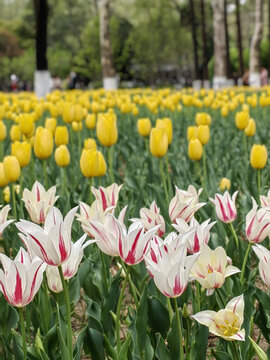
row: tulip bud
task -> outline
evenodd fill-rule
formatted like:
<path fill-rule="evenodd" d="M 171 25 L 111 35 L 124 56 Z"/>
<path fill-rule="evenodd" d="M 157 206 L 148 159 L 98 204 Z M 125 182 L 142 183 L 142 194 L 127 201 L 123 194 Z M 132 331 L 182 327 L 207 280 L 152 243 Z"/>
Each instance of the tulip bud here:
<path fill-rule="evenodd" d="M 57 128 L 56 126 L 54 138 L 55 138 L 55 143 L 57 147 L 61 145 L 67 145 L 69 142 L 69 134 L 68 130 L 66 126 L 58 126 Z"/>
<path fill-rule="evenodd" d="M 267 160 L 267 150 L 265 146 L 263 145 L 256 145 L 256 144 L 252 146 L 252 147 L 250 155 L 250 162 L 252 167 L 259 170 L 265 167 Z"/>
<path fill-rule="evenodd" d="M 189 141 L 193 138 L 196 138 L 197 136 L 198 131 L 198 127 L 196 126 L 188 126 L 187 133 L 187 137 Z"/>
<path fill-rule="evenodd" d="M 164 129 L 166 131 L 168 139 L 168 143 L 169 145 L 172 141 L 172 135 L 173 137 L 172 128 L 172 124 L 170 119 L 168 118 L 164 118 L 161 120 L 162 119 L 157 119 L 156 126 L 157 128 Z"/>
<path fill-rule="evenodd" d="M 151 128 L 151 123 L 149 118 L 140 118 L 142 119 L 138 119 L 137 123 L 137 127 L 138 131 L 141 136 L 146 137 L 150 134 Z"/>
<path fill-rule="evenodd" d="M 12 125 L 11 129 L 10 130 L 10 134 L 9 132 L 11 140 L 13 142 L 17 140 L 18 142 L 21 138 L 21 133 L 19 125 Z"/>
<path fill-rule="evenodd" d="M 22 168 L 28 165 L 30 161 L 31 157 L 31 146 L 29 142 L 25 141 L 22 142 L 16 141 L 13 144 L 12 142 L 11 151 L 12 156 L 15 156 L 19 162 L 20 167 Z"/>
<path fill-rule="evenodd" d="M 229 179 L 225 177 L 221 179 L 219 186 L 222 192 L 223 191 L 228 190 L 230 189 L 231 183 Z"/>
<path fill-rule="evenodd" d="M 189 319 L 189 314 L 187 305 L 188 304 L 184 303 L 182 312 L 182 316 L 187 319 L 188 317 Z"/>
<path fill-rule="evenodd" d="M 57 120 L 54 118 L 47 118 L 45 122 L 45 128 L 49 129 L 52 133 L 52 135 L 54 135 L 57 124 Z"/>
<path fill-rule="evenodd" d="M 99 156 L 97 151 L 93 149 L 89 150 L 83 149 L 82 152 L 80 160 L 80 165 L 81 171 L 84 176 L 88 178 L 94 177 L 99 175 Z"/>
<path fill-rule="evenodd" d="M 65 167 L 69 165 L 70 161 L 70 154 L 68 149 L 66 145 L 60 145 L 60 146 L 56 148 L 55 153 L 55 160 L 56 164 L 60 167 Z"/>
<path fill-rule="evenodd" d="M 8 186 L 8 179 L 6 177 L 4 170 L 4 166 L 2 162 L 0 162 L 0 188 L 5 187 L 7 184 Z"/>
<path fill-rule="evenodd" d="M 254 120 L 255 119 L 250 118 L 248 124 L 248 125 L 245 129 L 245 134 L 247 137 L 251 137 L 255 135 L 256 129 L 256 124 Z"/>
<path fill-rule="evenodd" d="M 196 116 L 195 120 L 197 125 L 197 126 L 202 125 L 210 125 L 212 120 L 211 121 L 211 116 L 209 114 L 205 113 L 197 113 Z"/>
<path fill-rule="evenodd" d="M 97 147 L 95 139 L 91 138 L 88 138 L 84 140 L 84 148 L 87 149 L 96 149 Z"/>
<path fill-rule="evenodd" d="M 200 160 L 202 156 L 203 152 L 203 148 L 201 143 L 199 139 L 195 138 L 197 139 L 191 139 L 189 143 L 188 150 L 188 154 L 191 160 Z"/>
<path fill-rule="evenodd" d="M 41 159 L 46 159 L 51 156 L 53 149 L 53 137 L 51 131 L 47 129 L 46 128 L 38 127 L 36 131 L 36 132 L 34 140 L 34 152 L 37 157 Z"/>
<path fill-rule="evenodd" d="M 6 126 L 3 121 L 0 121 L 0 141 L 3 141 L 6 137 L 7 133 Z"/>
<path fill-rule="evenodd" d="M 88 114 L 85 120 L 85 124 L 88 129 L 94 129 L 96 124 L 96 115 L 94 114 Z"/>
<path fill-rule="evenodd" d="M 97 151 L 99 158 L 99 172 L 97 176 L 100 177 L 105 175 L 107 170 L 107 167 L 106 162 L 103 155 L 100 151 Z"/>
<path fill-rule="evenodd" d="M 199 125 L 198 130 L 198 136 L 197 134 L 199 141 L 200 139 L 201 144 L 204 145 L 208 143 L 210 136 L 210 130 L 208 125 Z"/>
<path fill-rule="evenodd" d="M 29 114 L 21 114 L 19 118 L 19 125 L 21 133 L 26 136 L 31 136 L 31 135 L 34 131 L 35 126 L 34 125 L 34 121 L 33 117 Z"/>
<path fill-rule="evenodd" d="M 20 175 L 21 170 L 20 167 L 19 162 L 15 156 L 6 156 L 4 159 L 3 163 L 5 175 L 7 179 L 9 182 L 13 182 L 17 181 Z"/>
<path fill-rule="evenodd" d="M 166 153 L 168 148 L 168 139 L 166 131 L 156 127 L 157 128 L 152 128 L 150 135 L 150 150 L 152 155 L 159 158 L 163 157 Z"/>
<path fill-rule="evenodd" d="M 72 123 L 72 127 L 73 131 L 78 132 L 82 130 L 82 122 L 78 122 L 74 121 Z"/>
<path fill-rule="evenodd" d="M 11 202 L 10 201 L 10 190 L 9 186 L 6 186 L 3 191 L 4 197 L 4 201 L 7 203 Z"/>
<path fill-rule="evenodd" d="M 101 114 L 98 116 L 97 127 L 96 126 L 97 135 L 98 139 L 102 145 L 106 146 L 110 146 L 114 145 L 117 141 L 118 137 L 117 122 L 115 114 L 107 113 L 105 114 Z"/>
<path fill-rule="evenodd" d="M 249 116 L 250 118 L 249 112 L 245 111 L 241 111 L 243 112 L 238 112 L 237 111 L 235 120 L 236 122 L 236 126 L 239 130 L 243 130 L 248 126 L 249 120 Z"/>

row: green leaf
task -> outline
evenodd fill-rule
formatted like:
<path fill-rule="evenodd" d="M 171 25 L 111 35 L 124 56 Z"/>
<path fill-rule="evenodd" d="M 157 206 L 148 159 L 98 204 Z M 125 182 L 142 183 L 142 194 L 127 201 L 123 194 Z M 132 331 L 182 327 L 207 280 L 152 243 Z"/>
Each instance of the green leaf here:
<path fill-rule="evenodd" d="M 118 356 L 118 360 L 126 360 L 127 358 L 127 353 L 129 348 L 129 344 L 131 339 L 131 332 L 129 332 L 123 344 L 122 345 L 120 352 Z"/>
<path fill-rule="evenodd" d="M 222 351 L 216 351 L 214 352 L 213 353 L 213 354 L 217 360 L 233 360 L 229 354 Z"/>
<path fill-rule="evenodd" d="M 84 349 L 87 355 L 88 354 L 90 353 L 93 359 L 98 360 L 105 360 L 104 349 L 103 339 L 103 335 L 99 332 L 94 329 L 90 329 L 88 328 L 86 335 L 84 339 Z"/>
<path fill-rule="evenodd" d="M 154 332 L 154 333 L 159 332 L 160 332 L 164 339 L 167 337 L 167 330 L 168 332 L 170 326 L 169 313 L 166 307 L 162 304 L 160 300 L 155 297 L 151 297 L 153 298 L 148 298 L 148 323 L 151 328 Z"/>
<path fill-rule="evenodd" d="M 74 360 L 80 360 L 81 358 L 81 354 L 83 346 L 84 338 L 86 334 L 88 327 L 88 325 L 86 325 L 79 333 L 77 336 L 76 345 L 75 343 L 74 352 Z"/>
<path fill-rule="evenodd" d="M 60 327 L 57 327 L 57 332 L 60 346 L 61 352 L 61 359 L 64 360 L 70 360 L 70 357 L 69 352 L 63 337 L 61 332 Z"/>
<path fill-rule="evenodd" d="M 19 360 L 23 359 L 22 339 L 21 335 L 14 331 L 13 332 L 12 336 L 13 344 L 14 354 L 15 360 Z"/>
<path fill-rule="evenodd" d="M 160 334 L 158 334 L 157 336 L 156 334 L 157 343 L 156 348 L 155 355 L 158 360 L 171 360 L 171 357 L 170 352 L 164 340 Z"/>
<path fill-rule="evenodd" d="M 256 353 L 260 360 L 268 360 L 268 356 L 266 354 L 253 339 L 249 336 L 249 339 Z"/>

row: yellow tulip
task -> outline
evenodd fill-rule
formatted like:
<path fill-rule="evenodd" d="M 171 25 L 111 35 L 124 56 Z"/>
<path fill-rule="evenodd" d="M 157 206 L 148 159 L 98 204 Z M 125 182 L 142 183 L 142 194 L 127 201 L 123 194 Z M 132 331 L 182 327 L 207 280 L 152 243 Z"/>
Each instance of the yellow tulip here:
<path fill-rule="evenodd" d="M 155 127 L 157 128 L 152 128 L 150 135 L 150 150 L 152 155 L 159 158 L 163 157 L 166 153 L 168 148 L 168 140 L 167 133 L 165 130 Z"/>
<path fill-rule="evenodd" d="M 103 155 L 100 151 L 97 151 L 99 158 L 99 172 L 97 176 L 100 177 L 105 175 L 107 170 L 107 167 L 105 159 Z"/>
<path fill-rule="evenodd" d="M 245 134 L 247 137 L 251 137 L 255 135 L 256 129 L 256 124 L 254 120 L 255 119 L 250 118 L 248 124 L 248 125 L 245 129 Z"/>
<path fill-rule="evenodd" d="M 78 132 L 82 130 L 82 122 L 78 122 L 74 121 L 72 123 L 72 128 L 74 132 Z"/>
<path fill-rule="evenodd" d="M 6 126 L 3 121 L 0 121 L 0 141 L 3 141 L 6 137 L 7 133 Z"/>
<path fill-rule="evenodd" d="M 141 136 L 146 137 L 150 134 L 151 128 L 151 123 L 149 118 L 140 118 L 142 119 L 138 119 L 137 123 L 137 127 L 138 131 Z"/>
<path fill-rule="evenodd" d="M 47 118 L 45 122 L 45 128 L 49 129 L 52 133 L 52 135 L 54 135 L 57 124 L 57 120 L 54 118 Z"/>
<path fill-rule="evenodd" d="M 225 177 L 221 179 L 219 186 L 222 192 L 223 191 L 228 190 L 230 189 L 231 183 L 229 179 Z"/>
<path fill-rule="evenodd" d="M 84 176 L 88 178 L 99 176 L 100 169 L 99 168 L 99 156 L 97 151 L 93 149 L 89 150 L 83 149 L 82 152 L 80 160 L 80 165 L 81 171 Z"/>
<path fill-rule="evenodd" d="M 10 130 L 10 137 L 12 142 L 17 141 L 15 140 L 19 141 L 21 138 L 21 133 L 19 125 L 12 125 L 11 129 Z"/>
<path fill-rule="evenodd" d="M 88 114 L 85 120 L 85 124 L 88 129 L 94 129 L 96 125 L 96 115 L 94 114 Z"/>
<path fill-rule="evenodd" d="M 101 114 L 98 116 L 97 127 L 96 126 L 97 135 L 98 139 L 102 145 L 106 146 L 110 146 L 114 145 L 117 141 L 118 137 L 117 122 L 115 114 L 109 113 L 105 113 L 107 114 Z"/>
<path fill-rule="evenodd" d="M 9 186 L 6 186 L 3 191 L 4 197 L 4 201 L 7 203 L 11 202 L 10 201 L 10 190 Z"/>
<path fill-rule="evenodd" d="M 195 119 L 196 123 L 198 126 L 201 125 L 210 125 L 212 120 L 211 121 L 211 116 L 209 114 L 205 113 L 197 113 Z"/>
<path fill-rule="evenodd" d="M 4 170 L 4 166 L 2 162 L 0 162 L 0 186 L 1 188 L 6 186 L 8 183 L 8 179 L 6 177 Z"/>
<path fill-rule="evenodd" d="M 38 127 L 36 131 L 36 132 L 34 140 L 34 152 L 37 157 L 41 159 L 46 159 L 51 156 L 53 149 L 53 137 L 51 131 L 47 129 L 46 128 Z"/>
<path fill-rule="evenodd" d="M 235 117 L 236 126 L 239 130 L 243 130 L 248 126 L 249 120 L 249 112 L 246 111 L 236 112 L 236 119 Z"/>
<path fill-rule="evenodd" d="M 227 105 L 223 105 L 221 109 L 221 116 L 226 117 L 228 116 L 229 110 L 228 106 Z"/>
<path fill-rule="evenodd" d="M 31 135 L 34 131 L 35 125 L 34 127 L 34 122 L 33 117 L 29 114 L 21 114 L 19 118 L 19 124 L 20 130 L 22 134 L 28 137 L 32 136 Z"/>
<path fill-rule="evenodd" d="M 188 126 L 187 133 L 187 137 L 189 141 L 193 138 L 196 138 L 198 133 L 198 127 L 196 126 Z"/>
<path fill-rule="evenodd" d="M 200 160 L 202 156 L 203 152 L 203 147 L 199 139 L 195 138 L 196 139 L 191 139 L 189 143 L 188 150 L 188 155 L 191 160 Z"/>
<path fill-rule="evenodd" d="M 20 167 L 19 162 L 15 156 L 6 156 L 4 159 L 3 163 L 4 171 L 6 177 L 9 182 L 13 182 L 17 181 L 20 175 L 21 170 Z"/>
<path fill-rule="evenodd" d="M 259 170 L 265 167 L 267 160 L 267 150 L 265 146 L 263 145 L 258 145 L 256 144 L 252 146 L 252 147 L 250 155 L 250 162 L 252 167 Z"/>
<path fill-rule="evenodd" d="M 72 123 L 75 119 L 75 107 L 72 103 L 66 102 L 63 104 L 62 113 L 63 121 L 66 123 Z"/>
<path fill-rule="evenodd" d="M 208 125 L 199 125 L 198 130 L 197 136 L 201 143 L 203 145 L 207 144 L 209 140 L 210 136 L 210 130 Z"/>
<path fill-rule="evenodd" d="M 31 157 L 31 146 L 29 142 L 25 141 L 22 142 L 16 141 L 11 145 L 11 152 L 12 156 L 15 156 L 19 162 L 20 167 L 22 168 L 28 165 L 30 161 Z"/>
<path fill-rule="evenodd" d="M 97 147 L 95 139 L 91 138 L 88 138 L 84 140 L 84 148 L 87 149 L 96 149 Z"/>
<path fill-rule="evenodd" d="M 165 129 L 167 134 L 168 140 L 168 144 L 171 144 L 173 135 L 172 123 L 170 119 L 168 118 L 163 118 L 162 120 L 158 119 L 156 123 L 156 127 L 163 129 Z"/>
<path fill-rule="evenodd" d="M 67 145 L 69 142 L 69 134 L 68 130 L 66 126 L 57 126 L 55 130 L 54 139 L 55 137 L 55 143 L 57 147 L 61 145 Z"/>
<path fill-rule="evenodd" d="M 70 154 L 68 149 L 66 145 L 60 145 L 60 146 L 56 148 L 54 156 L 55 156 L 55 160 L 56 164 L 60 167 L 65 167 L 69 165 L 70 163 Z"/>

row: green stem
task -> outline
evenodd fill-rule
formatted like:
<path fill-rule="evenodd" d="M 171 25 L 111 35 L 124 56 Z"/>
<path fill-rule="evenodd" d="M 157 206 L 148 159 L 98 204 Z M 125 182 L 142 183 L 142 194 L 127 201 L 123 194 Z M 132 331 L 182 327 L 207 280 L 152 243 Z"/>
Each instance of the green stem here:
<path fill-rule="evenodd" d="M 260 198 L 261 188 L 260 170 L 257 170 L 257 174 L 258 188 L 258 198 Z"/>
<path fill-rule="evenodd" d="M 137 309 L 139 305 L 138 296 L 140 296 L 140 294 L 138 290 L 134 284 L 131 278 L 130 274 L 129 273 L 128 279 L 131 291 L 136 307 Z M 120 258 L 122 266 L 125 272 L 127 271 L 127 269 L 123 260 Z"/>
<path fill-rule="evenodd" d="M 20 178 L 20 182 L 19 186 L 20 190 L 19 189 L 20 205 L 20 210 L 22 218 L 24 217 L 23 210 L 23 202 L 21 200 L 23 188 L 23 167 L 21 170 Z"/>
<path fill-rule="evenodd" d="M 205 190 L 206 190 L 207 179 L 206 176 L 207 178 L 206 162 L 206 155 L 205 148 L 203 145 L 203 178 Z"/>
<path fill-rule="evenodd" d="M 121 348 L 120 335 L 120 312 L 125 290 L 126 284 L 128 280 L 130 270 L 130 266 L 128 266 L 127 269 L 125 276 L 125 277 L 121 290 L 118 302 L 116 316 L 116 336 L 117 350 L 118 355 L 119 353 Z"/>
<path fill-rule="evenodd" d="M 11 189 L 12 197 L 13 205 L 14 217 L 17 221 L 18 220 L 17 215 L 16 203 L 15 190 L 15 184 L 13 183 L 11 183 Z"/>
<path fill-rule="evenodd" d="M 44 322 L 45 322 L 45 327 L 46 333 L 48 333 L 50 325 L 50 307 L 49 309 L 50 301 L 48 289 L 47 280 L 46 271 L 43 276 L 43 281 L 42 285 L 45 297 L 45 307 L 46 315 L 47 315 Z"/>
<path fill-rule="evenodd" d="M 217 295 L 219 298 L 225 310 L 226 304 L 220 292 L 219 288 L 217 288 L 216 291 Z"/>
<path fill-rule="evenodd" d="M 173 316 L 173 312 L 170 299 L 171 298 L 167 297 L 167 302 L 168 310 L 169 314 L 170 324 L 172 324 Z"/>
<path fill-rule="evenodd" d="M 61 168 L 62 176 L 62 195 L 64 195 L 67 191 L 67 183 L 66 172 L 65 167 L 63 167 Z"/>
<path fill-rule="evenodd" d="M 113 146 L 110 146 L 108 149 L 108 155 L 109 165 L 109 169 L 111 184 L 115 183 L 114 182 L 113 164 Z"/>
<path fill-rule="evenodd" d="M 166 198 L 167 205 L 169 205 L 169 200 L 168 191 L 167 189 L 165 176 L 163 166 L 163 162 L 162 158 L 159 159 L 160 165 L 160 172 L 162 179 L 164 189 Z"/>
<path fill-rule="evenodd" d="M 246 251 L 245 257 L 243 263 L 241 271 L 240 283 L 243 284 L 244 280 L 245 271 L 248 258 L 250 250 L 251 250 L 252 244 L 253 243 L 249 242 L 248 247 Z"/>
<path fill-rule="evenodd" d="M 148 137 L 145 137 L 145 149 L 147 155 L 149 152 L 149 148 Z"/>
<path fill-rule="evenodd" d="M 0 160 L 2 163 L 4 156 L 4 143 L 2 140 L 0 143 Z"/>
<path fill-rule="evenodd" d="M 4 203 L 4 199 L 3 188 L 0 188 L 0 199 L 2 206 Z"/>
<path fill-rule="evenodd" d="M 107 273 L 105 261 L 103 252 L 99 249 L 100 255 L 102 266 L 103 282 L 103 283 L 107 294 L 108 290 L 108 286 Z"/>
<path fill-rule="evenodd" d="M 43 159 L 42 161 L 43 171 L 43 175 L 45 184 L 45 188 L 47 191 L 48 187 L 48 183 L 47 170 L 47 166 L 46 159 Z"/>
<path fill-rule="evenodd" d="M 68 285 L 64 277 L 61 265 L 59 267 L 58 265 L 59 273 L 60 275 L 63 288 L 64 295 L 66 308 L 66 314 L 67 334 L 67 347 L 69 352 L 70 358 L 71 359 L 73 359 L 72 342 L 72 335 L 71 318 L 70 299 Z"/>
<path fill-rule="evenodd" d="M 22 338 L 23 352 L 23 359 L 26 360 L 27 360 L 27 352 L 26 335 L 25 326 L 23 312 L 23 308 L 19 307 L 18 309 L 20 322 L 20 329 Z"/>
<path fill-rule="evenodd" d="M 235 356 L 235 360 L 240 360 L 239 354 L 235 341 L 231 341 L 230 343 L 229 341 L 232 350 L 232 354 Z"/>
<path fill-rule="evenodd" d="M 167 174 L 167 180 L 168 186 L 169 198 L 171 199 L 173 196 L 172 189 L 171 176 L 170 178 L 169 165 L 168 156 L 166 152 L 165 157 L 166 168 Z"/>
<path fill-rule="evenodd" d="M 200 285 L 198 281 L 196 281 L 196 298 L 197 312 L 200 312 Z"/>
<path fill-rule="evenodd" d="M 248 155 L 247 145 L 247 141 L 246 136 L 244 130 L 243 133 L 243 143 L 245 155 L 245 158 L 248 165 L 249 160 Z"/>
<path fill-rule="evenodd" d="M 177 324 L 179 340 L 180 352 L 180 360 L 184 360 L 183 342 L 182 330 L 181 325 L 179 311 L 177 301 L 176 297 L 175 299 L 174 297 L 175 315 L 176 313 Z"/>
<path fill-rule="evenodd" d="M 89 180 L 89 188 L 90 202 L 90 207 L 92 204 L 93 198 L 93 194 L 91 188 L 93 185 L 93 178 L 92 176 Z"/>
<path fill-rule="evenodd" d="M 237 235 L 233 226 L 232 223 L 229 223 L 232 233 L 234 237 L 237 249 L 238 251 L 239 249 L 239 241 Z"/>

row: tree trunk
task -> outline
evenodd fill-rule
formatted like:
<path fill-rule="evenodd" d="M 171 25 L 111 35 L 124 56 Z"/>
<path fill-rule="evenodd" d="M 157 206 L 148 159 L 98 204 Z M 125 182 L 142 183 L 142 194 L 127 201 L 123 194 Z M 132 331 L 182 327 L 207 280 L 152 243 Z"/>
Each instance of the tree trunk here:
<path fill-rule="evenodd" d="M 263 0 L 256 0 L 255 5 L 255 26 L 253 36 L 251 41 L 250 50 L 250 60 L 249 64 L 250 72 L 249 81 L 251 86 L 260 86 L 260 50 L 260 45 L 263 33 Z"/>
<path fill-rule="evenodd" d="M 203 58 L 203 70 L 202 68 L 203 74 L 203 81 L 206 80 L 208 80 L 208 76 L 207 57 L 207 53 L 206 34 L 205 17 L 205 13 L 204 0 L 200 0 L 201 13 L 201 17 L 202 35 L 202 40 Z"/>
<path fill-rule="evenodd" d="M 213 14 L 213 19 L 214 41 L 214 69 L 213 88 L 220 88 L 226 86 L 226 40 L 225 29 L 224 20 L 225 22 L 224 15 L 224 0 L 212 0 Z"/>
<path fill-rule="evenodd" d="M 194 59 L 194 63 L 195 79 L 199 79 L 200 77 L 199 70 L 198 51 L 198 45 L 196 31 L 196 18 L 194 9 L 194 5 L 193 0 L 189 0 L 190 8 L 190 20 L 192 28 L 192 33 L 193 47 Z"/>
<path fill-rule="evenodd" d="M 110 0 L 99 0 L 99 15 L 100 37 L 101 59 L 103 81 L 103 85 L 105 89 L 117 89 L 117 83 L 116 72 L 113 63 L 113 59 L 111 46 L 110 31 Z"/>
<path fill-rule="evenodd" d="M 268 0 L 268 51 L 270 52 L 270 0 Z M 268 55 L 268 73 L 270 76 L 270 54 L 269 52 Z"/>
<path fill-rule="evenodd" d="M 47 49 L 47 29 L 48 9 L 48 5 L 47 0 L 34 0 L 35 17 L 36 25 L 36 32 L 35 36 L 36 44 L 36 69 L 34 82 L 34 86 L 37 97 L 45 97 L 50 90 L 50 74 L 48 70 L 48 64 L 46 55 Z"/>
<path fill-rule="evenodd" d="M 238 48 L 239 66 L 239 70 L 240 68 L 239 75 L 242 76 L 243 76 L 244 72 L 244 64 L 243 57 L 242 40 L 241 26 L 240 9 L 240 4 L 239 0 L 235 0 L 236 10 L 236 15 L 237 33 L 237 44 Z"/>
<path fill-rule="evenodd" d="M 230 59 L 229 44 L 228 24 L 227 17 L 227 0 L 224 0 L 224 21 L 225 33 L 226 51 L 226 75 L 228 79 L 230 79 L 232 78 L 231 65 Z"/>

